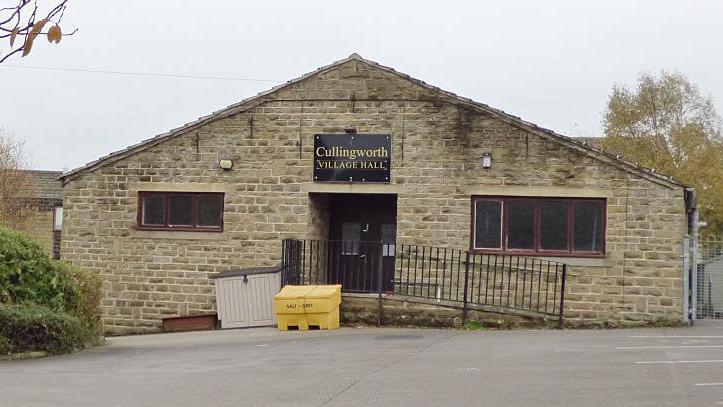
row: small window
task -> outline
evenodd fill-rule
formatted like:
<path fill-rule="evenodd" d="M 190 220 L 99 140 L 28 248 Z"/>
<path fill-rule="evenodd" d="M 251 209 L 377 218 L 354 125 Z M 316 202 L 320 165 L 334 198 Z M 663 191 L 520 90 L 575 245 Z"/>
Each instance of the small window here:
<path fill-rule="evenodd" d="M 139 192 L 139 203 L 138 224 L 141 229 L 159 229 L 200 231 L 204 230 L 211 231 L 222 231 L 223 219 L 223 201 L 224 195 L 219 193 L 186 193 L 164 192 Z"/>
<path fill-rule="evenodd" d="M 200 227 L 221 227 L 222 223 L 223 205 L 223 198 L 219 195 L 202 195 L 198 197 L 198 204 L 196 210 L 196 218 Z"/>
<path fill-rule="evenodd" d="M 540 207 L 540 250 L 559 251 L 566 251 L 568 247 L 568 205 L 567 201 L 543 201 Z"/>
<path fill-rule="evenodd" d="M 396 247 L 396 224 L 381 224 L 381 237 L 383 256 L 394 256 Z"/>
<path fill-rule="evenodd" d="M 189 195 L 173 194 L 169 196 L 169 220 L 168 222 L 170 226 L 185 226 L 190 227 L 194 226 L 194 212 L 193 207 L 194 195 Z"/>
<path fill-rule="evenodd" d="M 141 224 L 146 225 L 157 225 L 164 226 L 166 223 L 165 219 L 166 213 L 166 196 L 161 194 L 150 194 L 142 197 L 142 206 L 141 210 L 142 216 L 142 220 Z"/>
<path fill-rule="evenodd" d="M 61 206 L 58 206 L 54 207 L 54 231 L 59 231 L 62 229 L 63 217 L 63 207 Z"/>
<path fill-rule="evenodd" d="M 513 250 L 517 249 L 526 250 L 530 250 L 534 249 L 535 208 L 533 201 L 526 201 L 508 200 L 507 216 L 508 220 L 507 225 L 507 248 Z"/>
<path fill-rule="evenodd" d="M 531 198 L 505 197 L 473 197 L 472 232 L 471 245 L 473 250 L 497 253 L 541 254 L 560 256 L 600 256 L 604 254 L 605 246 L 605 199 Z"/>
<path fill-rule="evenodd" d="M 358 255 L 361 237 L 361 225 L 358 223 L 342 223 L 342 255 Z"/>
<path fill-rule="evenodd" d="M 585 252 L 601 252 L 603 239 L 602 228 L 603 222 L 602 218 L 603 210 L 602 205 L 598 202 L 576 202 L 573 207 L 574 241 L 574 251 Z"/>
<path fill-rule="evenodd" d="M 502 231 L 501 225 L 502 213 L 502 202 L 490 200 L 478 200 L 475 204 L 475 222 L 476 226 L 475 241 L 475 247 L 480 248 L 501 249 Z"/>

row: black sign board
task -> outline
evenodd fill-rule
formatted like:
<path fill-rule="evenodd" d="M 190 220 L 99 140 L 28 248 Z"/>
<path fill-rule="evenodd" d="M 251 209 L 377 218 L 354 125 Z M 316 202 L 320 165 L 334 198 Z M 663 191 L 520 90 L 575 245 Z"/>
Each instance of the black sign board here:
<path fill-rule="evenodd" d="M 316 134 L 314 138 L 314 165 L 313 174 L 315 182 L 379 183 L 390 183 L 391 145 L 391 136 L 381 134 Z"/>

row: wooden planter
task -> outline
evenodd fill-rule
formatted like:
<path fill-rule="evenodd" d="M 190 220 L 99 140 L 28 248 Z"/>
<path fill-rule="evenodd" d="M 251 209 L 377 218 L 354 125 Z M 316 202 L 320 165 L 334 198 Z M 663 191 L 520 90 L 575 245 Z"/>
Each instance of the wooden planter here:
<path fill-rule="evenodd" d="M 217 320 L 217 313 L 210 314 L 189 316 L 182 316 L 163 318 L 163 328 L 164 332 L 198 331 L 201 330 L 212 330 L 216 328 Z"/>

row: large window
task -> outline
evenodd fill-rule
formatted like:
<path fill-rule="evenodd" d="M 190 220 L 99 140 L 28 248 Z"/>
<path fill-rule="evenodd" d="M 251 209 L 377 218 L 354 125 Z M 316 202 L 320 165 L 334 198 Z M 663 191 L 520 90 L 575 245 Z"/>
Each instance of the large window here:
<path fill-rule="evenodd" d="M 223 201 L 224 195 L 220 193 L 189 193 L 167 192 L 139 192 L 138 228 L 147 229 L 207 231 L 220 231 L 223 227 Z"/>
<path fill-rule="evenodd" d="M 472 249 L 479 251 L 490 252 L 536 254 L 568 256 L 602 256 L 605 250 L 605 199 L 532 198 L 520 197 L 473 197 Z"/>

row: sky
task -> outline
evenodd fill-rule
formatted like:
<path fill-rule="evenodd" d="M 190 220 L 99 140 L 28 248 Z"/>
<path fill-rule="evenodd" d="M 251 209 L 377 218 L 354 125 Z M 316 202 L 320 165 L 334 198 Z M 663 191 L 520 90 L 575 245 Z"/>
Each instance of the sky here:
<path fill-rule="evenodd" d="M 0 126 L 24 141 L 31 168 L 60 170 L 73 168 L 216 111 L 277 84 L 356 53 L 431 84 L 494 107 L 569 136 L 601 136 L 601 119 L 610 91 L 615 84 L 634 86 L 640 72 L 679 71 L 699 86 L 703 94 L 711 96 L 719 112 L 723 112 L 723 54 L 721 50 L 723 1 L 520 1 L 302 1 L 230 1 L 132 0 L 116 1 L 70 0 L 61 25 L 65 33 L 77 27 L 79 32 L 55 45 L 40 40 L 26 58 L 12 58 L 0 65 Z M 40 69 L 36 67 L 254 79 L 250 81 L 127 75 Z M 37 0 L 42 8 L 58 0 Z"/>

